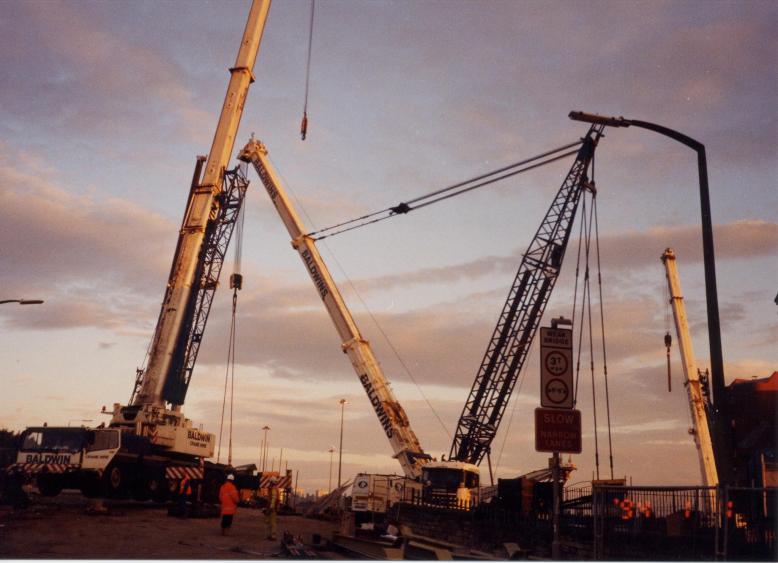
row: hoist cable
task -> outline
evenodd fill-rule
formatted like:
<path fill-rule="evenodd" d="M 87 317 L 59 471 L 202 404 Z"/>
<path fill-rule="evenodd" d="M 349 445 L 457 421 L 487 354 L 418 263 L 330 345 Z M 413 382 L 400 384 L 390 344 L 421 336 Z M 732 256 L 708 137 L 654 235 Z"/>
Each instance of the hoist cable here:
<path fill-rule="evenodd" d="M 579 231 L 577 255 L 575 273 L 574 293 L 573 300 L 573 308 L 571 317 L 571 327 L 575 328 L 576 311 L 578 292 L 578 287 L 580 276 L 580 267 L 581 251 L 583 236 L 583 226 L 584 222 L 583 219 L 580 223 Z M 578 369 L 576 372 L 576 379 L 573 391 L 573 407 L 574 409 L 577 403 L 578 385 Z"/>
<path fill-rule="evenodd" d="M 546 158 L 566 150 L 580 145 L 583 141 L 577 141 L 489 172 L 423 195 L 391 207 L 374 212 L 318 230 L 306 234 L 319 240 L 378 222 L 441 201 L 502 180 L 576 154 L 577 150 L 568 151 L 552 158 Z M 469 185 L 481 180 L 485 180 L 475 185 Z M 542 162 L 529 164 L 545 158 Z M 348 225 L 352 227 L 340 229 Z M 505 174 L 501 173 L 511 170 Z"/>
<path fill-rule="evenodd" d="M 322 244 L 327 250 L 341 274 L 360 302 L 368 314 L 408 376 L 413 383 L 433 414 L 440 424 L 449 439 L 451 439 L 451 434 L 439 415 L 415 378 L 413 374 L 381 326 L 345 271 L 345 270 L 326 242 Z M 314 225 L 314 223 L 290 186 L 283 174 L 279 172 L 282 180 L 294 199 L 298 207 L 310 225 Z M 271 160 L 271 164 L 275 167 L 275 163 Z"/>
<path fill-rule="evenodd" d="M 581 321 L 578 334 L 578 341 L 575 374 L 574 397 L 574 405 L 577 404 L 577 397 L 579 388 L 580 370 L 580 364 L 582 347 L 583 327 L 583 321 Z M 579 236 L 579 260 L 580 258 L 581 248 L 584 243 L 585 236 L 586 214 L 586 200 L 584 195 L 582 206 L 582 211 L 581 228 Z M 583 319 L 583 313 L 586 296 L 585 279 L 581 284 L 581 305 L 582 311 L 581 316 Z M 573 313 L 573 323 L 575 318 L 575 310 Z M 576 286 L 578 282 L 578 275 L 577 273 Z M 572 328 L 575 329 L 574 323 Z"/>
<path fill-rule="evenodd" d="M 608 432 L 610 478 L 614 479 L 614 467 L 610 405 L 607 364 L 606 341 L 604 315 L 603 291 L 602 284 L 598 220 L 597 204 L 596 193 L 593 198 L 595 233 L 595 241 L 599 298 L 600 309 L 601 331 L 603 362 L 603 370 L 605 390 L 606 409 L 606 413 Z"/>
<path fill-rule="evenodd" d="M 596 391 L 595 383 L 594 366 L 593 327 L 592 328 L 591 299 L 591 281 L 589 263 L 592 224 L 591 215 L 593 208 L 593 204 L 590 208 L 589 232 L 587 236 L 586 247 L 586 271 L 585 282 L 587 287 L 588 299 L 587 310 L 589 343 L 590 367 L 594 427 L 595 449 L 595 462 L 597 479 L 599 479 L 600 475 L 600 471 L 598 437 L 598 425 Z"/>
<path fill-rule="evenodd" d="M 231 369 L 230 386 L 230 417 L 228 449 L 228 465 L 232 465 L 233 437 L 233 416 L 234 406 L 235 360 L 236 330 L 236 314 L 237 294 L 238 288 L 236 287 L 233 292 L 232 315 L 230 337 L 230 360 L 228 360 L 228 369 Z"/>
<path fill-rule="evenodd" d="M 309 30 L 309 36 L 306 67 L 305 90 L 304 99 L 303 116 L 301 124 L 301 136 L 302 140 L 305 140 L 307 133 L 307 128 L 308 118 L 307 113 L 309 90 L 312 49 L 313 30 L 315 6 L 315 0 L 311 0 L 311 4 Z"/>

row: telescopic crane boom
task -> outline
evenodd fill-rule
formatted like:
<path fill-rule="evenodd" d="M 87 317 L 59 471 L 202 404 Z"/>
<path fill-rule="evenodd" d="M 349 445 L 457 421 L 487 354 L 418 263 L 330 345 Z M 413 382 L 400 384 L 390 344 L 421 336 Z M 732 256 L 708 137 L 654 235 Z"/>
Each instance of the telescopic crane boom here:
<path fill-rule="evenodd" d="M 138 370 L 130 406 L 115 404 L 111 426 L 133 429 L 136 434 L 152 436 L 157 444 L 190 453 L 184 445 L 189 424 L 180 412 L 186 395 L 224 257 L 248 184 L 238 171 L 226 171 L 250 84 L 254 81 L 253 70 L 271 2 L 267 0 L 253 0 L 235 64 L 230 70 L 230 80 L 209 155 L 198 159 L 161 309 L 151 345 L 146 370 Z M 213 442 L 207 434 L 201 433 L 208 446 L 190 444 L 198 455 L 209 456 L 213 450 Z"/>
<path fill-rule="evenodd" d="M 702 384 L 697 367 L 684 304 L 676 262 L 676 257 L 672 248 L 667 248 L 661 257 L 665 268 L 674 320 L 678 339 L 690 409 L 694 426 L 693 431 L 694 441 L 698 452 L 701 474 L 704 486 L 718 486 L 718 474 L 716 466 L 714 452 L 702 388 Z"/>
<path fill-rule="evenodd" d="M 238 159 L 253 164 L 292 240 L 292 245 L 299 254 L 330 316 L 341 339 L 343 351 L 347 354 L 391 444 L 395 455 L 407 477 L 418 478 L 424 465 L 430 458 L 422 449 L 404 410 L 395 398 L 367 340 L 363 338 L 332 278 L 327 267 L 319 253 L 313 238 L 307 235 L 302 222 L 297 214 L 269 160 L 264 145 L 252 138 L 238 155 Z"/>

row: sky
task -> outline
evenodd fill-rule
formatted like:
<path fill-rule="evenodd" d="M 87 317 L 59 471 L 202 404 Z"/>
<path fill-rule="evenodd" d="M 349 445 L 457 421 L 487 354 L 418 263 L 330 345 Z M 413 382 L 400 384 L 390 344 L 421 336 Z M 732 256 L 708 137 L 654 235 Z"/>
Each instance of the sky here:
<path fill-rule="evenodd" d="M 254 134 L 260 139 L 311 230 L 392 205 L 581 138 L 587 126 L 567 119 L 571 110 L 623 116 L 670 126 L 706 144 L 726 379 L 766 377 L 778 368 L 778 174 L 775 76 L 778 72 L 778 7 L 772 2 L 339 1 L 316 3 L 310 72 L 308 140 L 298 137 L 305 90 L 310 2 L 289 0 L 272 5 L 233 154 Z M 127 402 L 155 327 L 196 156 L 208 152 L 250 4 L 237 1 L 179 2 L 8 1 L 0 14 L 0 299 L 45 299 L 40 306 L 0 305 L 0 427 L 19 430 L 29 425 L 99 424 L 101 406 Z M 595 436 L 599 447 L 599 476 L 625 477 L 635 484 L 695 484 L 701 482 L 677 345 L 672 346 L 672 392 L 667 391 L 664 338 L 669 315 L 661 253 L 674 247 L 699 366 L 709 367 L 697 170 L 694 152 L 649 130 L 609 128 L 597 149 L 596 176 L 609 410 L 606 406 L 601 331 L 595 330 L 592 376 L 586 342 L 577 401 L 582 414 L 584 443 L 571 483 L 596 477 Z M 426 452 L 447 455 L 457 421 L 520 260 L 572 162 L 567 160 L 389 221 L 322 241 L 320 249 Z M 245 282 L 238 303 L 232 463 L 257 463 L 265 424 L 271 459 L 299 472 L 299 486 L 309 491 L 330 487 L 331 446 L 339 446 L 340 398 L 344 398 L 343 480 L 359 471 L 401 473 L 327 314 L 254 171 L 247 197 L 242 267 Z M 229 335 L 231 250 L 222 275 L 184 410 L 196 425 L 219 434 Z M 539 405 L 539 353 L 530 353 L 492 448 L 496 477 L 512 477 L 547 465 L 548 455 L 534 450 L 533 410 Z M 563 268 L 541 325 L 573 312 L 578 223 Z M 595 326 L 599 327 L 599 297 L 594 299 Z"/>

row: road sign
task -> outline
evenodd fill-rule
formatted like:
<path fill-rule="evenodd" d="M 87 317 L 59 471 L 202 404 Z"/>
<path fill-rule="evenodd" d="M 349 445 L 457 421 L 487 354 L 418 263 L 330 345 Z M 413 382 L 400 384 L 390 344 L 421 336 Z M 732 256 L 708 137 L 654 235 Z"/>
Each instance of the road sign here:
<path fill-rule="evenodd" d="M 541 407 L 568 409 L 573 409 L 573 379 L 572 330 L 568 329 L 541 327 L 540 331 L 541 363 Z"/>
<path fill-rule="evenodd" d="M 572 409 L 563 410 L 550 408 L 535 408 L 535 449 L 539 452 L 581 453 L 582 449 L 581 430 L 581 415 L 580 411 Z"/>

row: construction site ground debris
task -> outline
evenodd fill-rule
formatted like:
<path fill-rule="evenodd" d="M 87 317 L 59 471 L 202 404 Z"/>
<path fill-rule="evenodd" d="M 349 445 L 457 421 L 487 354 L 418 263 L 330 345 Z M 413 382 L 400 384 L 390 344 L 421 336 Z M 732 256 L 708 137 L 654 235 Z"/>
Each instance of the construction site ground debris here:
<path fill-rule="evenodd" d="M 26 509 L 12 510 L 7 506 L 0 507 L 0 558 L 47 558 L 60 559 L 83 558 L 110 559 L 255 559 L 288 558 L 280 541 L 266 540 L 265 519 L 261 510 L 239 508 L 229 535 L 221 536 L 218 518 L 176 518 L 167 515 L 167 505 L 119 500 L 105 500 L 106 513 L 88 514 L 89 501 L 80 495 L 67 492 L 52 499 L 34 496 Z M 279 533 L 287 531 L 311 546 L 314 534 L 326 540 L 338 527 L 338 523 L 295 516 L 280 515 L 278 519 Z M 343 559 L 344 555 L 316 549 L 319 559 Z"/>

